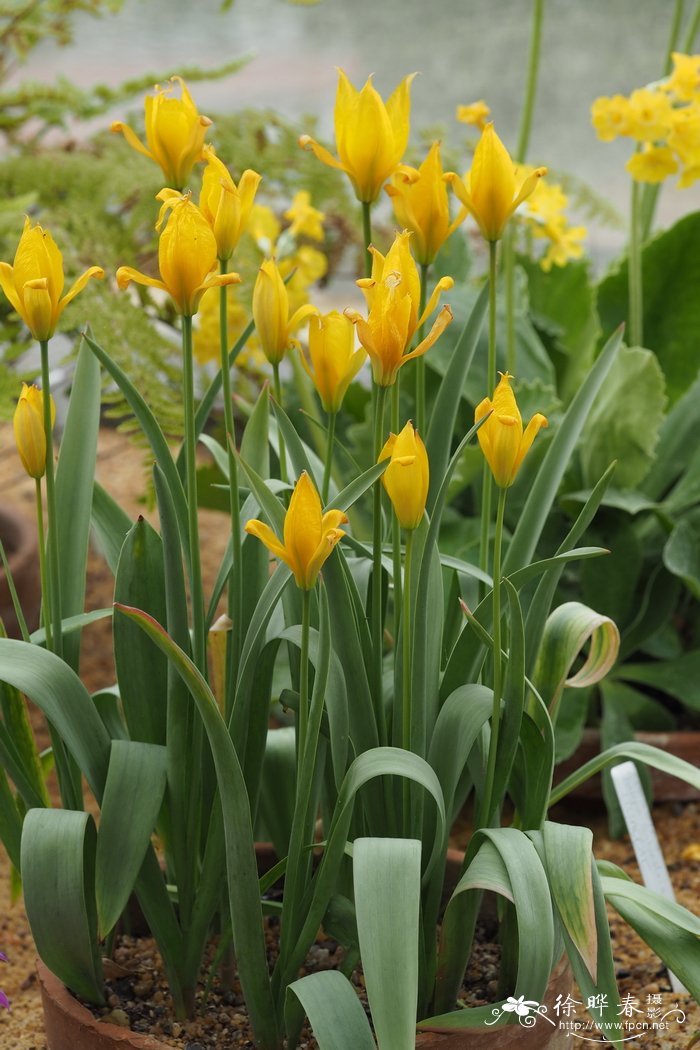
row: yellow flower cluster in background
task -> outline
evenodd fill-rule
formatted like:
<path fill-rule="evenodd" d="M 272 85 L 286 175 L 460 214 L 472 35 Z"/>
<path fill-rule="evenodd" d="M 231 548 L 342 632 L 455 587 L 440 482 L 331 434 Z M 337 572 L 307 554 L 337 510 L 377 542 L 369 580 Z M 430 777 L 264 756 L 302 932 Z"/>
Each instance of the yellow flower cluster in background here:
<path fill-rule="evenodd" d="M 551 182 L 544 177 L 539 179 L 531 195 L 525 203 L 519 215 L 529 231 L 536 238 L 549 241 L 546 251 L 540 259 L 540 266 L 545 272 L 549 272 L 553 265 L 563 267 L 571 260 L 580 258 L 583 254 L 583 241 L 587 235 L 587 228 L 582 225 L 571 225 L 565 213 L 570 201 L 559 184 Z M 524 165 L 516 165 L 516 180 L 524 179 L 535 170 Z"/>
<path fill-rule="evenodd" d="M 691 186 L 700 176 L 700 55 L 689 55 L 673 52 L 673 72 L 668 78 L 632 92 L 630 96 L 617 95 L 595 99 L 591 109 L 591 119 L 599 138 L 607 142 L 620 137 L 628 137 L 637 142 L 637 150 L 625 166 L 635 181 L 655 184 L 680 172 L 679 189 Z"/>

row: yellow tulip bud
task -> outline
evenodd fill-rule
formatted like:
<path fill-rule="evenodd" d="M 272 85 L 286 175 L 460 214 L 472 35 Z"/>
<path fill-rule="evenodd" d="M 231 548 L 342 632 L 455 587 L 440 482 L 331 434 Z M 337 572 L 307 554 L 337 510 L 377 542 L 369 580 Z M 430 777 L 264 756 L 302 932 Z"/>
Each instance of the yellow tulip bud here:
<path fill-rule="evenodd" d="M 195 163 L 200 160 L 207 128 L 212 124 L 210 119 L 199 114 L 182 77 L 174 76 L 166 87 L 155 86 L 156 95 L 145 97 L 145 127 L 147 147 L 143 145 L 130 127 L 118 121 L 111 124 L 112 132 L 121 132 L 132 147 L 158 164 L 161 168 L 167 185 L 182 190 L 185 186 Z M 175 84 L 180 86 L 181 98 L 173 97 Z"/>
<path fill-rule="evenodd" d="M 65 282 L 62 255 L 49 232 L 38 225 L 33 226 L 27 216 L 12 266 L 5 262 L 0 262 L 0 286 L 14 309 L 21 317 L 35 339 L 44 342 L 53 336 L 59 319 L 64 309 L 85 286 L 92 277 L 102 278 L 105 272 L 99 267 L 91 267 L 77 279 L 66 295 L 61 295 Z"/>
<path fill-rule="evenodd" d="M 205 146 L 203 155 L 207 162 L 203 177 L 199 206 L 204 216 L 210 225 L 216 240 L 218 258 L 223 261 L 228 260 L 233 253 L 247 224 L 258 187 L 262 177 L 251 169 L 244 171 L 237 187 L 227 168 L 217 156 L 211 146 Z"/>
<path fill-rule="evenodd" d="M 239 283 L 239 274 L 217 274 L 217 249 L 214 233 L 198 207 L 191 201 L 189 193 L 182 196 L 169 189 L 164 189 L 156 197 L 163 202 L 156 229 L 163 224 L 167 210 L 172 210 L 159 240 L 159 267 L 162 279 L 156 279 L 127 266 L 119 267 L 116 275 L 119 288 L 124 289 L 133 281 L 139 284 L 158 288 L 167 292 L 172 298 L 179 313 L 191 317 L 197 312 L 202 295 L 208 288 Z"/>
<path fill-rule="evenodd" d="M 401 526 L 408 530 L 416 529 L 422 521 L 428 494 L 429 482 L 429 463 L 426 449 L 414 425 L 410 420 L 398 435 L 391 434 L 379 455 L 378 462 L 390 457 L 391 461 L 382 475 L 382 481 L 392 503 L 394 511 Z"/>
<path fill-rule="evenodd" d="M 484 129 L 474 154 L 471 171 L 462 179 L 451 171 L 445 177 L 462 203 L 476 221 L 485 240 L 493 242 L 502 238 L 506 224 L 517 208 L 535 189 L 539 180 L 548 170 L 543 167 L 534 169 L 517 188 L 513 161 L 494 129 L 493 123 L 488 123 Z"/>
<path fill-rule="evenodd" d="M 13 426 L 16 444 L 23 467 L 29 476 L 38 479 L 44 475 L 46 467 L 46 437 L 44 428 L 43 405 L 43 392 L 37 387 L 23 383 L 13 419 Z M 55 421 L 55 404 L 51 396 L 51 420 L 52 428 Z"/>
<path fill-rule="evenodd" d="M 547 420 L 540 412 L 534 415 L 524 431 L 521 416 L 510 383 L 513 377 L 507 372 L 502 374 L 492 400 L 486 397 L 475 409 L 475 423 L 491 413 L 476 433 L 483 453 L 499 487 L 506 488 L 513 484 L 523 460 L 540 429 L 549 425 Z"/>
<path fill-rule="evenodd" d="M 393 173 L 400 163 L 408 143 L 410 110 L 410 86 L 415 74 L 407 76 L 397 87 L 385 104 L 373 85 L 371 75 L 360 92 L 355 89 L 341 68 L 335 104 L 335 130 L 338 159 L 306 134 L 298 142 L 304 148 L 312 149 L 317 158 L 327 165 L 346 172 L 352 182 L 358 201 L 372 203 L 379 194 L 383 184 Z"/>
<path fill-rule="evenodd" d="M 309 344 L 310 366 L 302 351 L 300 357 L 304 368 L 314 384 L 321 400 L 324 410 L 328 413 L 334 413 L 339 410 L 348 387 L 366 359 L 365 349 L 355 350 L 355 330 L 350 319 L 335 310 L 325 315 L 311 316 L 309 324 Z"/>
<path fill-rule="evenodd" d="M 431 264 L 445 241 L 462 221 L 466 213 L 464 208 L 454 222 L 450 223 L 448 197 L 440 155 L 440 144 L 435 141 L 422 165 L 417 169 L 402 165 L 394 173 L 391 183 L 384 187 L 390 197 L 398 223 L 412 234 L 411 244 L 417 261 L 426 266 Z"/>
<path fill-rule="evenodd" d="M 269 258 L 262 263 L 253 289 L 252 312 L 258 336 L 263 350 L 269 362 L 274 365 L 280 364 L 289 346 L 299 346 L 298 341 L 291 338 L 291 333 L 302 324 L 307 317 L 318 312 L 311 304 L 304 304 L 289 318 L 289 299 L 286 285 L 274 260 Z"/>
<path fill-rule="evenodd" d="M 371 360 L 374 380 L 378 385 L 387 386 L 394 384 L 399 369 L 407 362 L 425 353 L 434 343 L 453 318 L 448 305 L 442 308 L 429 333 L 416 348 L 409 350 L 414 334 L 436 307 L 441 291 L 452 287 L 454 282 L 450 277 L 441 277 L 422 314 L 418 316 L 420 300 L 420 281 L 417 269 L 409 248 L 410 231 L 405 231 L 397 235 L 385 258 L 373 245 L 369 249 L 373 257 L 372 276 L 356 282 L 362 289 L 368 304 L 368 316 L 366 320 L 356 311 L 345 310 L 346 315 L 357 325 L 358 335 Z"/>
<path fill-rule="evenodd" d="M 339 510 L 330 510 L 323 514 L 320 497 L 309 475 L 304 470 L 296 485 L 284 520 L 284 543 L 280 541 L 268 525 L 256 519 L 246 522 L 245 531 L 261 540 L 274 556 L 285 562 L 293 572 L 297 586 L 305 590 L 311 590 L 316 582 L 320 569 L 344 533 L 338 526 L 348 522 L 347 516 Z"/>

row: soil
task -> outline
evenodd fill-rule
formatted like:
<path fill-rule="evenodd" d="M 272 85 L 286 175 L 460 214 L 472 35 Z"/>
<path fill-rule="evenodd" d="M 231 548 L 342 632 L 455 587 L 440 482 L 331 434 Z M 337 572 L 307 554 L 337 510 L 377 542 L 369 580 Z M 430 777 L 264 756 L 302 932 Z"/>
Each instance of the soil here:
<path fill-rule="evenodd" d="M 187 1050 L 224 1049 L 252 1046 L 245 1034 L 232 1034 L 231 1026 L 241 1024 L 242 1004 L 234 979 L 231 989 L 223 992 L 215 982 L 207 1001 L 207 1017 L 213 1020 L 215 1040 L 205 1037 L 200 1017 L 181 1026 L 169 1015 L 167 990 L 163 986 L 158 956 L 152 942 L 122 940 L 116 951 L 116 962 L 135 975 L 112 977 L 108 1014 L 120 1009 L 132 1015 L 133 1028 L 156 1030 L 166 1044 Z M 0 948 L 8 957 L 8 964 L 0 963 L 0 986 L 11 999 L 11 1012 L 0 1010 L 0 1045 L 3 1050 L 46 1050 L 40 997 L 34 968 L 35 950 L 20 897 L 14 896 L 9 861 L 0 850 Z M 689 996 L 672 994 L 664 968 L 650 949 L 611 910 L 610 917 L 615 961 L 621 997 L 630 996 L 641 1011 L 662 1006 L 663 1013 L 677 1003 L 687 1016 L 685 1024 L 663 1035 L 647 1033 L 633 1043 L 647 1050 L 670 1050 L 687 1046 L 693 1034 L 700 1030 L 700 1009 Z M 654 807 L 654 819 L 678 901 L 697 913 L 700 900 L 700 803 L 668 803 Z M 155 519 L 141 499 L 146 473 L 134 468 L 135 454 L 125 437 L 110 429 L 101 432 L 97 477 L 126 511 Z M 594 829 L 596 857 L 618 863 L 635 881 L 641 881 L 628 838 L 612 842 L 607 836 L 604 812 L 590 803 L 569 810 L 559 805 L 553 819 L 589 825 Z M 114 673 L 109 657 L 112 626 L 108 618 L 89 626 L 84 633 L 81 673 L 90 691 L 112 684 Z M 6 500 L 33 516 L 33 482 L 24 475 L 14 449 L 10 426 L 0 425 L 0 490 Z M 491 1001 L 495 996 L 497 956 L 493 946 L 483 946 L 472 959 L 465 992 L 472 1003 Z M 205 579 L 210 586 L 216 575 L 227 537 L 218 513 L 203 511 L 200 518 Z M 111 602 L 111 577 L 102 558 L 95 550 L 90 553 L 86 609 L 106 608 Z M 309 962 L 310 969 L 333 964 L 339 952 L 333 942 L 320 942 Z M 463 848 L 469 828 L 462 824 L 455 829 L 453 845 Z M 304 1044 L 310 1048 L 317 1046 L 311 1037 Z"/>

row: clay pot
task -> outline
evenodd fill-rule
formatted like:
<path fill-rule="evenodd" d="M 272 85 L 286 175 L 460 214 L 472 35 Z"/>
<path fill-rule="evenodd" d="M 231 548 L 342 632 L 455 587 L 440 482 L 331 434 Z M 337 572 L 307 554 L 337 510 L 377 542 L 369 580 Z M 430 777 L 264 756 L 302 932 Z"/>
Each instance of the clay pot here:
<path fill-rule="evenodd" d="M 13 579 L 29 630 L 35 629 L 38 625 L 41 596 L 37 532 L 34 524 L 16 512 L 4 507 L 0 512 L 0 537 L 4 545 Z M 15 616 L 9 587 L 4 568 L 0 561 L 0 616 L 10 637 L 20 638 L 19 627 Z"/>
<path fill-rule="evenodd" d="M 693 765 L 700 766 L 700 731 L 676 731 L 672 732 L 635 732 L 635 740 L 658 748 L 683 759 Z M 688 783 L 661 771 L 649 767 L 655 801 L 687 801 L 700 799 L 700 792 Z M 573 755 L 557 766 L 555 770 L 555 785 L 577 770 L 586 762 L 600 753 L 602 749 L 599 730 L 593 729 L 584 729 L 580 745 Z M 570 793 L 567 798 L 602 800 L 602 774 L 596 774 Z"/>

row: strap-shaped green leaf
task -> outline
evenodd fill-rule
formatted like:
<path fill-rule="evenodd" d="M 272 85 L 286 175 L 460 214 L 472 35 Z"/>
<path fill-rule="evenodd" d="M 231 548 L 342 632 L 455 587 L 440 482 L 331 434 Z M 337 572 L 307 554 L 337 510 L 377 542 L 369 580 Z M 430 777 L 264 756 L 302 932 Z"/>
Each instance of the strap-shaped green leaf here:
<path fill-rule="evenodd" d="M 616 625 L 610 618 L 597 613 L 579 602 L 567 602 L 555 609 L 547 620 L 533 675 L 533 683 L 547 703 L 552 721 L 555 722 L 564 687 L 583 688 L 596 684 L 608 673 L 616 661 L 619 648 L 620 636 Z M 570 671 L 582 651 L 585 643 L 590 640 L 590 649 L 582 667 L 570 676 Z"/>
<path fill-rule="evenodd" d="M 104 1002 L 101 962 L 97 936 L 94 888 L 96 831 L 92 816 L 83 812 L 55 809 L 33 809 L 26 814 L 22 838 L 22 871 L 25 906 L 38 953 L 48 968 L 72 990 L 98 1005 Z"/>
<path fill-rule="evenodd" d="M 288 985 L 286 1014 L 295 1016 L 296 1012 L 289 1002 L 296 996 L 308 1017 L 320 1050 L 377 1050 L 368 1021 L 353 985 L 338 971 L 326 970 L 302 978 Z"/>
<path fill-rule="evenodd" d="M 550 884 L 553 898 L 563 925 L 580 954 L 594 982 L 597 978 L 597 965 L 598 949 L 591 869 L 593 833 L 587 828 L 564 825 L 548 821 L 544 825 L 543 835 L 546 869 Z"/>
<path fill-rule="evenodd" d="M 356 917 L 363 971 L 374 1028 L 380 1050 L 405 1050 L 414 1043 L 418 993 L 421 865 L 421 844 L 417 839 L 358 838 L 353 845 L 353 876 Z"/>
<path fill-rule="evenodd" d="M 96 856 L 95 885 L 99 935 L 102 939 L 108 935 L 121 915 L 136 882 L 162 802 L 166 780 L 166 750 L 160 746 L 138 742 L 113 740 L 109 768 L 102 804 Z"/>
<path fill-rule="evenodd" d="M 94 481 L 93 490 L 91 520 L 97 539 L 99 547 L 104 555 L 111 572 L 115 576 L 120 552 L 125 538 L 132 525 L 132 521 L 107 492 L 98 482 Z"/>
<path fill-rule="evenodd" d="M 624 742 L 608 749 L 587 762 L 554 788 L 550 797 L 550 805 L 554 805 L 570 791 L 607 766 L 625 758 L 640 762 L 686 781 L 700 791 L 700 769 L 688 762 L 658 748 L 639 742 Z"/>

